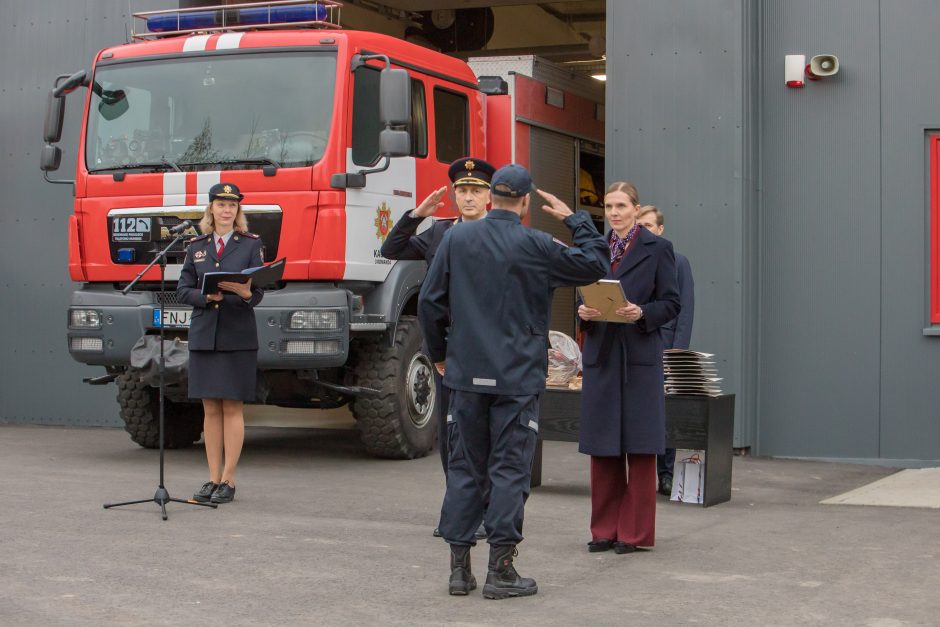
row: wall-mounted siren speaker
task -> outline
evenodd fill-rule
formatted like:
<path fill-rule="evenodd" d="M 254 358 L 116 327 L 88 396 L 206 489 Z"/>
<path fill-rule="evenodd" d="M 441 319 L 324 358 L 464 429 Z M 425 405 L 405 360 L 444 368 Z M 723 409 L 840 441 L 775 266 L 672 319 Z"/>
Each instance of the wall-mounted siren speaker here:
<path fill-rule="evenodd" d="M 839 70 L 839 59 L 834 55 L 827 55 L 816 55 L 812 57 L 810 62 L 806 67 L 806 75 L 811 80 L 817 80 L 837 74 Z"/>

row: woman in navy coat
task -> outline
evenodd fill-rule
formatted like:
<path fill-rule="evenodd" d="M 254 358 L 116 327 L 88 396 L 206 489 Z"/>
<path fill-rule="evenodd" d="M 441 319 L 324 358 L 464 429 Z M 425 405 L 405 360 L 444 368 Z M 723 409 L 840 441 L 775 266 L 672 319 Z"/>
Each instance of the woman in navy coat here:
<path fill-rule="evenodd" d="M 189 336 L 189 397 L 202 399 L 204 410 L 204 437 L 210 478 L 192 498 L 201 502 L 226 503 L 233 500 L 235 491 L 235 473 L 244 438 L 243 402 L 255 399 L 258 340 L 253 308 L 262 300 L 264 290 L 249 283 L 219 282 L 220 292 L 206 295 L 201 294 L 202 278 L 208 272 L 237 272 L 263 264 L 263 246 L 258 236 L 247 231 L 247 222 L 240 203 L 243 197 L 234 184 L 220 183 L 209 189 L 210 200 L 200 224 L 203 235 L 190 240 L 177 288 L 178 299 L 193 307 Z"/>
<path fill-rule="evenodd" d="M 599 311 L 581 304 L 578 310 L 583 332 L 583 383 L 579 451 L 591 455 L 592 539 L 588 546 L 591 552 L 613 549 L 618 553 L 630 553 L 638 546 L 654 546 L 657 478 L 656 456 L 663 454 L 665 442 L 665 416 L 663 378 L 663 345 L 659 327 L 676 317 L 680 308 L 674 253 L 671 243 L 650 233 L 636 222 L 639 200 L 636 188 L 631 183 L 617 182 L 609 187 L 605 196 L 605 215 L 612 228 L 607 237 L 611 258 L 611 272 L 606 278 L 620 280 L 629 305 L 616 310 L 623 322 L 594 321 L 601 315 Z"/>

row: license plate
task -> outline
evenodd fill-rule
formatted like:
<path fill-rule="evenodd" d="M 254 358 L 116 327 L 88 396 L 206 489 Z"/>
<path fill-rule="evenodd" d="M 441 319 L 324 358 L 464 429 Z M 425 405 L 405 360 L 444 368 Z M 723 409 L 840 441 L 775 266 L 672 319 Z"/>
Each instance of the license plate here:
<path fill-rule="evenodd" d="M 153 325 L 160 328 L 161 324 L 167 328 L 189 328 L 193 310 L 187 309 L 170 309 L 163 311 L 160 309 L 155 309 L 153 315 Z"/>
<path fill-rule="evenodd" d="M 113 242 L 149 242 L 151 238 L 151 217 L 132 217 L 116 217 L 112 218 L 111 232 Z"/>

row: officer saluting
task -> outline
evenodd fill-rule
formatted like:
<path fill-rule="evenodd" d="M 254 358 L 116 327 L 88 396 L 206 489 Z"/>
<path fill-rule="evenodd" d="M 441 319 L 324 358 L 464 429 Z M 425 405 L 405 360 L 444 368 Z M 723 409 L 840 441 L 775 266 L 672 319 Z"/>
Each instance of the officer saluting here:
<path fill-rule="evenodd" d="M 572 230 L 574 246 L 566 247 L 544 232 L 526 227 L 520 221 L 528 212 L 533 183 L 526 169 L 512 163 L 496 171 L 492 178 L 493 207 L 485 220 L 465 224 L 446 233 L 423 285 L 419 301 L 419 318 L 431 356 L 452 392 L 446 427 L 450 450 L 447 489 L 442 508 L 440 531 L 451 548 L 450 594 L 464 595 L 477 586 L 470 567 L 469 550 L 475 543 L 474 531 L 482 518 L 489 535 L 490 557 L 483 597 L 498 599 L 536 594 L 535 580 L 520 577 L 512 565 L 516 545 L 522 541 L 523 506 L 530 489 L 531 465 L 538 431 L 538 396 L 544 390 L 547 367 L 547 331 L 553 288 L 585 284 L 601 279 L 609 270 L 609 248 L 585 212 L 574 213 L 554 195 L 539 192 L 548 203 L 541 208 L 564 223 Z M 484 491 L 488 476 L 490 490 L 488 507 L 484 515 Z"/>
<path fill-rule="evenodd" d="M 261 300 L 264 293 L 262 287 L 230 282 L 219 282 L 220 293 L 203 295 L 200 288 L 206 272 L 239 272 L 248 268 L 263 265 L 263 245 L 258 236 L 247 231 L 247 221 L 241 206 L 242 195 L 235 184 L 221 182 L 211 187 L 208 194 L 210 201 L 199 224 L 203 235 L 190 239 L 177 288 L 178 300 L 194 307 L 188 337 L 189 357 L 189 397 L 202 400 L 204 411 L 204 436 L 210 479 L 193 496 L 199 502 L 227 503 L 234 499 L 236 466 L 240 456 L 244 437 L 243 402 L 255 400 L 258 339 L 253 309 Z"/>
<path fill-rule="evenodd" d="M 416 230 L 426 217 L 431 216 L 444 205 L 443 199 L 447 191 L 446 185 L 432 192 L 418 207 L 402 216 L 388 235 L 380 250 L 383 257 L 394 260 L 424 260 L 430 265 L 447 230 L 456 223 L 474 221 L 486 217 L 486 208 L 490 201 L 490 181 L 495 168 L 485 160 L 467 157 L 455 161 L 449 166 L 448 175 L 452 183 L 459 216 L 455 218 L 434 219 L 430 228 L 417 235 Z M 435 372 L 435 380 L 438 403 L 438 417 L 439 451 L 444 472 L 446 478 L 448 453 L 445 418 L 448 401 L 448 391 L 442 384 L 442 377 Z M 481 526 L 477 537 L 485 537 Z M 439 536 L 439 530 L 435 528 L 434 535 Z"/>
<path fill-rule="evenodd" d="M 381 256 L 393 260 L 424 260 L 431 264 L 445 232 L 455 223 L 480 219 L 486 216 L 486 208 L 490 200 L 490 180 L 494 171 L 493 166 L 483 160 L 467 157 L 455 161 L 449 166 L 448 175 L 452 183 L 459 216 L 454 218 L 435 219 L 429 229 L 416 236 L 416 231 L 425 218 L 431 216 L 444 206 L 443 199 L 447 192 L 446 186 L 433 191 L 419 206 L 402 216 L 390 232 L 380 250 Z"/>

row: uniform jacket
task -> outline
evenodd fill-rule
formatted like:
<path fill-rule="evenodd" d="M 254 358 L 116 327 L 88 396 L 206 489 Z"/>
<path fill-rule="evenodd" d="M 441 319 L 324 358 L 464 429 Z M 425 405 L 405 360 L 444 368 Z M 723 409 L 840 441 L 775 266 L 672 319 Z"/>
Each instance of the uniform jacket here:
<path fill-rule="evenodd" d="M 453 218 L 434 219 L 430 228 L 417 235 L 415 233 L 419 226 L 426 218 L 418 217 L 412 217 L 410 210 L 399 219 L 388 235 L 380 250 L 380 254 L 387 259 L 396 260 L 424 260 L 430 265 L 445 234 L 449 228 L 461 220 Z"/>
<path fill-rule="evenodd" d="M 689 349 L 691 340 L 694 312 L 694 283 L 689 262 L 685 256 L 679 253 L 675 253 L 678 286 L 680 299 L 680 311 L 678 317 L 665 324 L 662 328 L 662 333 L 664 348 Z"/>
<path fill-rule="evenodd" d="M 583 338 L 583 380 L 579 451 L 597 456 L 617 456 L 627 453 L 663 454 L 665 441 L 665 414 L 663 380 L 663 343 L 659 328 L 677 316 L 680 307 L 674 253 L 671 243 L 641 228 L 636 240 L 629 248 L 618 266 L 606 278 L 619 279 L 628 300 L 641 306 L 643 317 L 635 323 L 582 322 Z"/>
<path fill-rule="evenodd" d="M 565 224 L 572 230 L 574 246 L 568 247 L 554 240 L 549 234 L 523 225 L 518 215 L 510 211 L 493 209 L 484 220 L 463 223 L 447 232 L 424 282 L 419 299 L 419 319 L 432 361 L 446 361 L 444 384 L 453 389 L 500 395 L 535 395 L 544 389 L 547 369 L 547 336 L 552 294 L 556 287 L 588 284 L 603 277 L 609 270 L 609 248 L 584 211 L 565 218 Z"/>
<path fill-rule="evenodd" d="M 263 244 L 256 234 L 235 232 L 230 238 L 223 251 L 221 259 L 217 255 L 214 239 L 211 234 L 203 235 L 190 240 L 177 288 L 177 295 L 180 301 L 194 307 L 188 337 L 190 350 L 256 350 L 258 346 L 257 331 L 253 309 L 263 298 L 263 288 L 252 286 L 252 298 L 247 302 L 237 295 L 229 292 L 223 292 L 223 301 L 209 303 L 201 293 L 201 279 L 205 273 L 219 271 L 236 272 L 263 264 Z"/>

